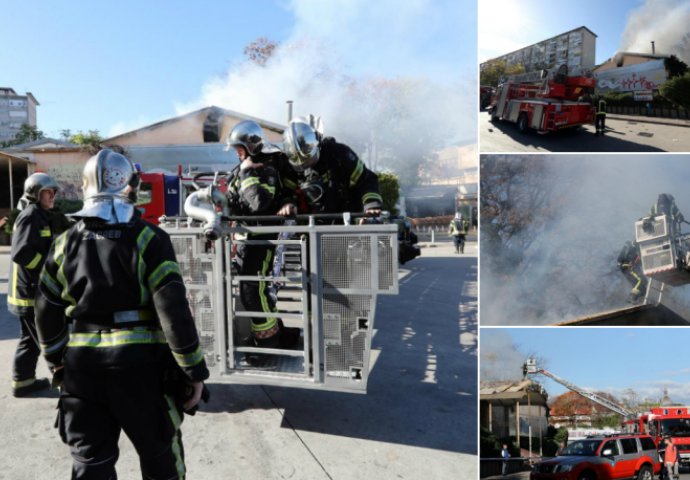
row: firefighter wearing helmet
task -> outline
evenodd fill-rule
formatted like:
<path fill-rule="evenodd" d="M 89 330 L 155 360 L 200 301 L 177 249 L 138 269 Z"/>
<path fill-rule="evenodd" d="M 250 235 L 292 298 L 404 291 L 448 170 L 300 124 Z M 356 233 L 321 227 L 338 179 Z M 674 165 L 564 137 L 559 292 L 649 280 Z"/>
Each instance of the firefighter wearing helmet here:
<path fill-rule="evenodd" d="M 642 301 L 646 292 L 647 282 L 642 271 L 640 258 L 639 245 L 633 241 L 626 241 L 619 254 L 617 261 L 618 266 L 621 272 L 632 286 L 627 301 L 634 304 Z"/>
<path fill-rule="evenodd" d="M 232 129 L 227 140 L 228 149 L 234 149 L 240 161 L 239 165 L 228 187 L 228 195 L 233 214 L 246 216 L 259 215 L 273 215 L 290 216 L 296 214 L 296 176 L 290 167 L 284 154 L 277 148 L 266 141 L 262 128 L 255 121 L 247 120 L 239 123 Z M 248 311 L 265 313 L 269 315 L 263 318 L 251 317 L 251 336 L 243 341 L 256 347 L 269 348 L 292 348 L 297 345 L 300 337 L 300 329 L 284 327 L 281 319 L 270 315 L 276 311 L 275 300 L 269 293 L 267 281 L 240 281 L 240 295 L 243 305 Z M 275 246 L 240 243 L 238 249 L 240 275 L 257 275 L 268 276 L 272 268 Z M 249 240 L 277 240 L 277 234 L 250 234 Z M 261 355 L 247 355 L 247 361 L 251 363 L 264 361 Z M 263 222 L 264 226 L 276 222 Z M 248 222 L 255 225 L 258 222 Z"/>
<path fill-rule="evenodd" d="M 449 233 L 453 238 L 456 254 L 460 254 L 464 253 L 464 248 L 466 236 L 469 228 L 469 221 L 463 218 L 463 213 L 457 212 L 451 221 L 449 227 Z"/>
<path fill-rule="evenodd" d="M 54 179 L 45 173 L 34 173 L 27 178 L 24 184 L 24 192 L 19 202 L 20 212 L 14 223 L 13 228 L 7 302 L 9 311 L 20 319 L 20 337 L 15 353 L 13 368 L 12 390 L 15 397 L 22 397 L 50 386 L 48 379 L 35 379 L 36 366 L 40 352 L 36 332 L 34 305 L 34 299 L 40 272 L 51 244 L 56 233 L 53 220 L 53 208 L 58 186 Z"/>
<path fill-rule="evenodd" d="M 284 150 L 294 170 L 298 173 L 299 187 L 306 201 L 306 209 L 311 213 L 363 212 L 374 215 L 380 214 L 383 203 L 379 190 L 378 177 L 366 167 L 350 147 L 337 141 L 331 137 L 324 137 L 321 119 L 311 115 L 307 117 L 299 117 L 291 120 L 283 135 Z"/>
<path fill-rule="evenodd" d="M 73 215 L 79 221 L 55 240 L 48 254 L 40 277 L 36 299 L 36 322 L 40 347 L 54 376 L 53 383 L 61 385 L 57 422 L 62 440 L 69 445 L 73 459 L 72 478 L 116 478 L 115 466 L 118 456 L 118 439 L 122 430 L 131 440 L 139 456 L 143 478 L 185 478 L 185 469 L 180 432 L 182 412 L 194 409 L 204 391 L 203 382 L 209 375 L 187 299 L 186 291 L 170 238 L 165 232 L 133 214 L 139 179 L 135 168 L 125 156 L 110 150 L 102 150 L 87 161 L 83 173 L 84 207 Z"/>

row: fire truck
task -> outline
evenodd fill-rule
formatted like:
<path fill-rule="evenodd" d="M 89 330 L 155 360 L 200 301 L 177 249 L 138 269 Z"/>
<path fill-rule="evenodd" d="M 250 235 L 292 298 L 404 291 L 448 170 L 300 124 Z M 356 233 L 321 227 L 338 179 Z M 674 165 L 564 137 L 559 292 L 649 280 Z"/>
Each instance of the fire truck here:
<path fill-rule="evenodd" d="M 681 464 L 686 465 L 690 464 L 690 407 L 682 406 L 655 407 L 644 413 L 637 414 L 614 402 L 607 398 L 577 386 L 538 366 L 535 358 L 528 358 L 523 366 L 523 376 L 540 374 L 550 378 L 582 396 L 603 406 L 623 417 L 622 428 L 631 433 L 646 433 L 653 437 L 657 446 L 663 437 L 669 436 L 673 444 L 677 447 Z"/>
<path fill-rule="evenodd" d="M 520 132 L 525 132 L 529 129 L 534 129 L 539 133 L 545 133 L 592 123 L 595 117 L 595 107 L 587 99 L 594 91 L 596 80 L 590 73 L 568 76 L 566 65 L 562 65 L 554 74 L 544 69 L 537 80 L 534 74 L 517 75 L 498 86 L 496 93 L 488 110 L 492 121 L 505 120 L 516 123 Z"/>

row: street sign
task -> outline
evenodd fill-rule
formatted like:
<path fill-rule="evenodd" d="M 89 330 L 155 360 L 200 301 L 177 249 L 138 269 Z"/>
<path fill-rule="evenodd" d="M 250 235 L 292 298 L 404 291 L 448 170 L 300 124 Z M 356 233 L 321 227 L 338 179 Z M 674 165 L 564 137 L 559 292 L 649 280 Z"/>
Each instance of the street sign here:
<path fill-rule="evenodd" d="M 652 101 L 653 99 L 653 92 L 650 90 L 644 90 L 640 91 L 634 91 L 634 100 L 637 101 Z"/>

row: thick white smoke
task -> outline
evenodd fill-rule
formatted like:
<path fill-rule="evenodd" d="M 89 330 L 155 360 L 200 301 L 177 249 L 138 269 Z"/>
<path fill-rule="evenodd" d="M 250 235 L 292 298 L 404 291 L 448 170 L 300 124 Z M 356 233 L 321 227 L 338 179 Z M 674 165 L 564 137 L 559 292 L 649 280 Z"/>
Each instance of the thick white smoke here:
<path fill-rule="evenodd" d="M 622 36 L 620 50 L 624 51 L 646 53 L 651 53 L 651 42 L 655 41 L 655 49 L 657 54 L 674 54 L 687 63 L 690 63 L 690 3 L 686 0 L 646 0 L 644 4 L 630 14 L 628 22 Z"/>
<path fill-rule="evenodd" d="M 481 324 L 488 325 L 551 324 L 624 307 L 631 286 L 616 269 L 616 258 L 625 241 L 634 239 L 634 222 L 648 213 L 660 193 L 672 193 L 681 212 L 690 215 L 690 193 L 687 188 L 690 177 L 690 159 L 687 155 L 641 156 L 617 155 L 593 155 L 588 157 L 576 156 L 551 156 L 547 158 L 556 173 L 558 185 L 566 185 L 561 192 L 556 219 L 539 232 L 539 238 L 524 253 L 524 259 L 509 276 L 496 274 L 482 264 L 481 281 Z M 662 302 L 684 317 L 690 319 L 690 285 L 667 289 Z M 690 228 L 684 224 L 683 231 L 688 232 Z"/>
<path fill-rule="evenodd" d="M 325 133 L 351 145 L 373 168 L 401 170 L 405 168 L 404 158 L 414 159 L 450 144 L 476 142 L 476 72 L 459 70 L 456 59 L 438 56 L 434 48 L 434 32 L 443 31 L 443 41 L 457 43 L 457 56 L 476 57 L 476 41 L 462 41 L 466 33 L 457 32 L 457 22 L 465 14 L 464 2 L 420 0 L 402 3 L 392 0 L 372 2 L 362 0 L 321 2 L 313 0 L 294 0 L 289 5 L 296 19 L 294 32 L 279 47 L 264 67 L 247 61 L 236 65 L 225 75 L 208 82 L 198 102 L 178 107 L 179 114 L 211 104 L 281 124 L 287 123 L 287 100 L 294 100 L 294 116 L 313 114 L 323 116 Z"/>
<path fill-rule="evenodd" d="M 483 329 L 481 333 L 480 342 L 480 381 L 484 382 L 489 381 L 519 381 L 522 377 L 522 366 L 528 355 L 521 352 L 507 331 L 496 329 Z"/>

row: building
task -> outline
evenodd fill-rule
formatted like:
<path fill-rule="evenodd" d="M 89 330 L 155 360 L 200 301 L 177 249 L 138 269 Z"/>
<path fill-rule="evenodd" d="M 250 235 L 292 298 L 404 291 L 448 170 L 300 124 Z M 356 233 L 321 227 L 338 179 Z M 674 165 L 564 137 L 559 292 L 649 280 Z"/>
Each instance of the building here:
<path fill-rule="evenodd" d="M 667 72 L 665 66 L 665 61 L 669 56 L 665 55 L 625 52 L 619 52 L 611 58 L 594 68 L 592 72 L 597 81 L 596 89 L 597 93 L 618 92 L 634 92 L 638 95 L 644 92 L 651 98 L 652 91 L 657 90 L 667 79 Z"/>
<path fill-rule="evenodd" d="M 520 49 L 492 59 L 481 64 L 480 69 L 498 61 L 505 61 L 508 67 L 521 64 L 525 67 L 525 73 L 535 72 L 545 69 L 554 69 L 566 63 L 570 72 L 592 70 L 595 65 L 596 35 L 586 27 L 582 26 Z"/>
<path fill-rule="evenodd" d="M 0 143 L 13 139 L 20 130 L 22 124 L 27 124 L 35 127 L 37 125 L 36 118 L 36 106 L 40 104 L 29 91 L 24 95 L 17 94 L 14 89 L 5 87 L 0 87 Z"/>

